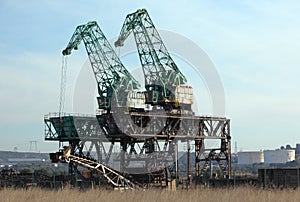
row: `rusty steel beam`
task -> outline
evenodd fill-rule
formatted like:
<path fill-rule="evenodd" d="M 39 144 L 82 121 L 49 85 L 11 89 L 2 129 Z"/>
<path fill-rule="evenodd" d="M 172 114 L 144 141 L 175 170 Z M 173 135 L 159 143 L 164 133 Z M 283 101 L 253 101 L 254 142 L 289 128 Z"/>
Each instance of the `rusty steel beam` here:
<path fill-rule="evenodd" d="M 107 165 L 113 160 L 112 157 L 120 161 L 120 170 L 124 171 L 132 169 L 133 162 L 142 162 L 145 167 L 144 172 L 149 172 L 154 166 L 159 170 L 164 167 L 170 166 L 175 160 L 176 155 L 172 145 L 181 142 L 191 141 L 194 147 L 190 152 L 195 152 L 195 173 L 192 174 L 197 178 L 202 178 L 206 172 L 210 171 L 211 165 L 218 166 L 221 178 L 231 178 L 231 149 L 230 120 L 224 117 L 192 116 L 181 116 L 177 114 L 143 113 L 134 112 L 130 114 L 125 112 L 110 117 L 114 124 L 118 126 L 117 133 L 111 133 L 107 135 L 99 125 L 99 117 L 77 116 L 53 117 L 49 116 L 45 117 L 45 139 L 68 143 L 73 145 L 74 149 L 73 153 L 84 154 L 88 156 L 93 154 L 98 161 Z M 221 143 L 212 148 L 208 148 L 204 141 L 217 140 Z M 121 151 L 118 156 L 112 155 L 113 148 L 117 148 Z M 138 121 L 149 121 L 146 123 L 142 123 Z M 87 153 L 83 148 L 87 148 Z M 121 129 L 122 134 L 118 132 Z M 62 127 L 63 131 L 59 131 Z M 62 126 L 57 125 L 62 124 Z"/>

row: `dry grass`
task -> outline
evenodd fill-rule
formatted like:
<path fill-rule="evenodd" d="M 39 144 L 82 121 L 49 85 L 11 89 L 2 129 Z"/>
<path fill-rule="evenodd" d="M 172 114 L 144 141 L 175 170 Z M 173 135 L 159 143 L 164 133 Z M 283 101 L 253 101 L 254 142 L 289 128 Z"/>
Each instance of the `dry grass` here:
<path fill-rule="evenodd" d="M 79 202 L 94 201 L 120 201 L 124 202 L 128 201 L 132 202 L 147 201 L 145 202 L 166 201 L 210 201 L 214 202 L 218 201 L 245 202 L 249 201 L 262 202 L 266 201 L 270 202 L 279 201 L 285 202 L 288 201 L 295 202 L 300 200 L 300 189 L 296 190 L 266 190 L 244 187 L 245 188 L 229 189 L 209 189 L 193 190 L 185 191 L 187 190 L 173 191 L 155 190 L 145 191 L 128 191 L 122 192 L 118 191 L 96 190 L 91 190 L 84 192 L 76 190 L 68 190 L 54 191 L 37 189 L 27 190 L 21 190 L 5 189 L 0 191 L 0 196 L 1 202 L 22 201 L 30 202 L 39 201 L 47 202 L 48 201 L 58 201 L 56 202 L 65 201 Z"/>

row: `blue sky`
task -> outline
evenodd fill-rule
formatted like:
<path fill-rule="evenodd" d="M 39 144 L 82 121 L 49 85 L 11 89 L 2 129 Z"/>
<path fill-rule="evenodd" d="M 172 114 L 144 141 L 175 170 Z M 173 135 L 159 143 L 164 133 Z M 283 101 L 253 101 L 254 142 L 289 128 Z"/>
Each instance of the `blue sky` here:
<path fill-rule="evenodd" d="M 175 32 L 188 38 L 194 42 L 206 52 L 213 62 L 223 83 L 226 99 L 226 114 L 231 120 L 232 135 L 233 141 L 238 141 L 238 150 L 274 149 L 286 144 L 294 145 L 300 141 L 300 136 L 297 123 L 300 112 L 300 91 L 299 87 L 300 66 L 300 3 L 296 1 L 229 1 L 166 1 L 90 1 L 60 1 L 56 0 L 40 1 L 33 1 L 1 0 L 0 5 L 0 87 L 1 91 L 0 120 L 0 150 L 12 150 L 16 145 L 21 152 L 29 149 L 29 141 L 38 140 L 38 151 L 52 151 L 58 148 L 56 143 L 43 142 L 44 134 L 43 115 L 58 110 L 61 60 L 61 51 L 66 45 L 77 25 L 93 20 L 97 21 L 108 38 L 116 37 L 119 33 L 126 14 L 133 12 L 139 8 L 147 8 L 157 28 Z M 67 111 L 72 109 L 72 92 L 81 67 L 88 58 L 83 48 L 69 57 L 69 64 L 66 106 Z M 201 99 L 198 104 L 200 112 L 209 113 L 210 109 L 206 109 L 206 104 L 201 110 Z"/>

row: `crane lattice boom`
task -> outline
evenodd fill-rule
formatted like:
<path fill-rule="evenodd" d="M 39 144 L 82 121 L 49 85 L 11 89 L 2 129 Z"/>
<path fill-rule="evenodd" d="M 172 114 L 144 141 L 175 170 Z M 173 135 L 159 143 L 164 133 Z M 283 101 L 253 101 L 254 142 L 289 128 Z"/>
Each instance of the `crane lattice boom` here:
<path fill-rule="evenodd" d="M 98 86 L 98 91 L 99 95 L 98 99 L 99 109 L 105 109 L 109 111 L 111 108 L 111 101 L 115 95 L 115 100 L 118 105 L 124 106 L 127 98 L 126 94 L 127 90 L 138 89 L 140 85 L 127 70 L 121 62 L 117 55 L 109 43 L 105 36 L 96 22 L 92 21 L 82 25 L 77 26 L 73 35 L 72 36 L 70 41 L 66 48 L 62 52 L 63 55 L 70 55 L 73 49 L 77 50 L 82 40 L 83 41 L 97 82 Z"/>
<path fill-rule="evenodd" d="M 174 91 L 175 87 L 181 84 L 185 84 L 187 81 L 184 75 L 180 71 L 168 52 L 146 9 L 139 9 L 134 13 L 128 14 L 123 25 L 119 36 L 117 41 L 115 42 L 115 46 L 123 46 L 124 42 L 131 33 L 133 32 L 139 55 L 140 61 L 141 62 L 145 77 L 145 87 L 148 92 L 153 90 L 162 94 L 160 99 L 166 99 L 171 100 L 174 95 Z"/>

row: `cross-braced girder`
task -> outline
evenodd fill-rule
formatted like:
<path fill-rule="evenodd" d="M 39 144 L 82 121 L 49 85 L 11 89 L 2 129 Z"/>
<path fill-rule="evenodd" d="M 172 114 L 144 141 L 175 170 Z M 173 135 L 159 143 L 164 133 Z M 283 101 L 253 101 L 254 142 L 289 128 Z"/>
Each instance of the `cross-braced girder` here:
<path fill-rule="evenodd" d="M 104 109 L 110 110 L 112 104 L 116 106 L 125 106 L 126 102 L 127 94 L 126 95 L 127 90 L 138 89 L 140 85 L 133 77 L 124 66 L 111 46 L 100 28 L 96 22 L 92 21 L 82 25 L 77 26 L 73 35 L 65 50 L 62 51 L 63 55 L 70 55 L 73 49 L 77 50 L 82 40 L 84 42 L 86 50 L 88 54 L 91 65 L 98 85 L 98 92 L 99 96 L 98 100 L 99 108 Z"/>
<path fill-rule="evenodd" d="M 123 25 L 119 36 L 117 41 L 115 42 L 115 46 L 122 46 L 129 35 L 133 32 L 139 57 L 142 67 L 145 79 L 145 87 L 148 92 L 153 90 L 159 92 L 163 94 L 160 99 L 167 99 L 172 100 L 174 95 L 173 94 L 176 86 L 187 83 L 185 76 L 181 72 L 173 60 L 166 48 L 148 13 L 145 9 L 140 9 L 135 12 L 126 16 L 125 21 Z"/>
<path fill-rule="evenodd" d="M 195 159 L 195 176 L 201 178 L 205 173 L 211 169 L 212 163 L 219 168 L 222 178 L 229 178 L 231 175 L 230 159 L 231 151 L 230 120 L 222 117 L 183 116 L 167 114 L 153 114 L 136 112 L 130 114 L 136 118 L 141 117 L 148 117 L 150 121 L 143 127 L 137 127 L 133 120 L 125 117 L 131 115 L 124 113 L 122 119 L 127 120 L 125 128 L 121 127 L 119 129 L 123 135 L 113 134 L 109 136 L 102 135 L 94 136 L 90 134 L 101 134 L 90 129 L 91 128 L 101 131 L 100 127 L 86 127 L 94 124 L 96 119 L 90 119 L 87 117 L 85 122 L 81 120 L 82 125 L 77 128 L 89 128 L 85 133 L 81 132 L 81 136 L 76 139 L 78 143 L 77 148 L 73 151 L 90 157 L 94 150 L 93 158 L 108 165 L 114 161 L 119 162 L 118 170 L 126 172 L 129 171 L 147 173 L 160 170 L 174 164 L 177 150 L 174 145 L 188 141 L 194 145 Z M 205 142 L 212 140 L 219 141 L 212 147 L 208 147 Z M 53 137 L 53 140 L 68 140 L 61 138 L 58 133 L 57 136 Z M 144 169 L 134 169 L 136 164 L 143 165 Z M 48 127 L 54 119 L 49 119 L 52 121 L 45 121 L 46 127 Z M 68 136 L 71 141 L 75 141 L 72 136 Z M 48 132 L 45 134 L 49 140 Z M 114 120 L 119 121 L 116 117 Z M 114 153 L 117 149 L 118 153 Z M 74 117 L 73 120 L 78 120 Z M 113 125 L 118 125 L 117 122 Z"/>

